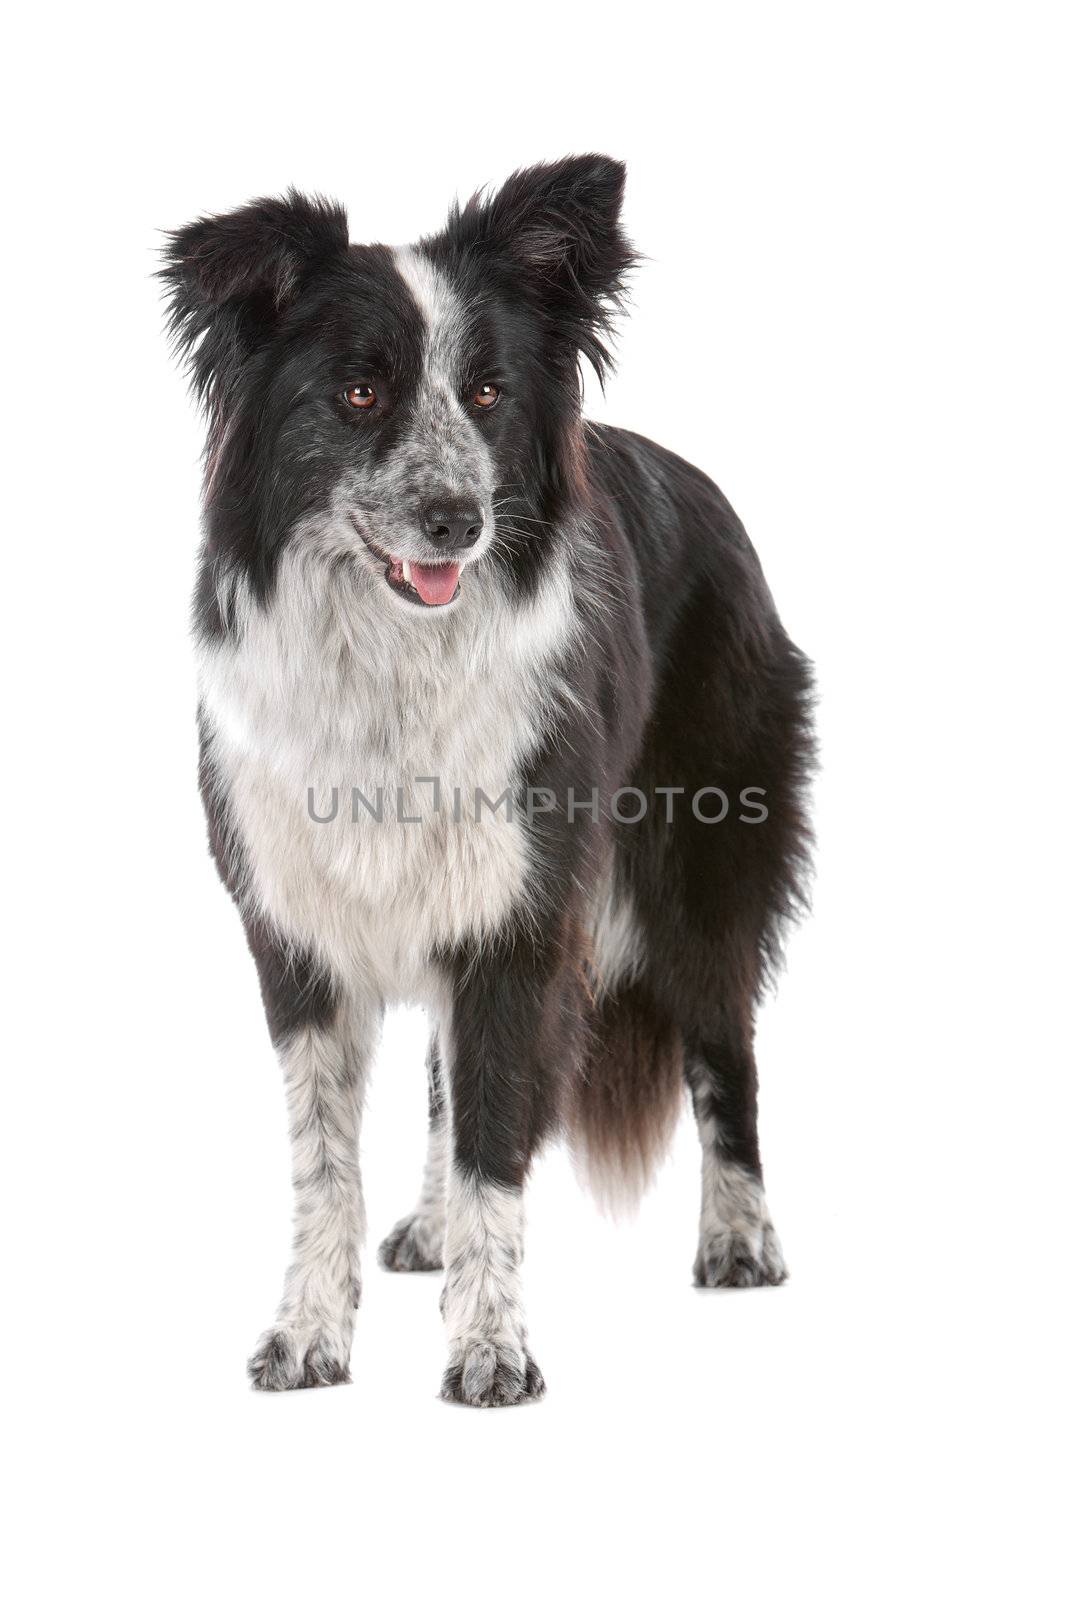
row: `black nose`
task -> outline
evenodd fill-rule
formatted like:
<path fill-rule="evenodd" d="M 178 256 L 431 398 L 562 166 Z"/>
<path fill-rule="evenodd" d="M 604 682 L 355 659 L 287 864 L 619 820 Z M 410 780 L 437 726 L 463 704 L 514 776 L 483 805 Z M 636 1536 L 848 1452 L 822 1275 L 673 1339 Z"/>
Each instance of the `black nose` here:
<path fill-rule="evenodd" d="M 423 515 L 424 530 L 428 538 L 441 549 L 455 551 L 473 546 L 480 536 L 483 525 L 481 515 L 476 507 L 441 503 L 427 509 Z"/>

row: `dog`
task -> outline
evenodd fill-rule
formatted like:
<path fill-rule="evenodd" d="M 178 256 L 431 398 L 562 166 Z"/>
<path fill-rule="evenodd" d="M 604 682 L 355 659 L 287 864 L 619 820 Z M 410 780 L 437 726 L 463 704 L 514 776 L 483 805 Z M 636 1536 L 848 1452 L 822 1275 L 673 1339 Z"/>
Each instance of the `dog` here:
<path fill-rule="evenodd" d="M 170 331 L 207 418 L 202 546 L 193 612 L 200 687 L 201 786 L 212 854 L 243 921 L 288 1094 L 295 1194 L 295 1241 L 277 1316 L 248 1363 L 255 1388 L 281 1390 L 347 1382 L 365 1223 L 359 1156 L 361 1105 L 386 1006 L 416 1001 L 429 1011 L 429 1147 L 420 1197 L 379 1248 L 385 1269 L 444 1272 L 445 1398 L 479 1407 L 537 1398 L 545 1385 L 529 1347 L 521 1286 L 524 1187 L 535 1153 L 559 1132 L 609 1201 L 639 1191 L 670 1137 L 688 1085 L 703 1151 L 696 1284 L 710 1287 L 780 1285 L 787 1273 L 765 1198 L 758 1142 L 753 1011 L 779 961 L 783 928 L 804 904 L 811 841 L 805 801 L 813 756 L 811 667 L 784 631 L 748 537 L 725 497 L 701 471 L 643 437 L 583 421 L 581 362 L 603 383 L 612 365 L 611 336 L 637 257 L 620 225 L 625 166 L 591 154 L 533 167 L 451 211 L 443 230 L 408 248 L 350 244 L 344 210 L 293 190 L 167 234 L 163 262 Z"/>

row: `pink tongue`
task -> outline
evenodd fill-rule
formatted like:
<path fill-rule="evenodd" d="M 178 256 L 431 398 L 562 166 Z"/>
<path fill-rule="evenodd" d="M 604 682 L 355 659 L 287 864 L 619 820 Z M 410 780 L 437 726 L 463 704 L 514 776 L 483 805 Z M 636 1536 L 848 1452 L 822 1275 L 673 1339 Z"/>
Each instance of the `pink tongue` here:
<path fill-rule="evenodd" d="M 431 606 L 446 604 L 453 598 L 459 581 L 460 566 L 456 563 L 425 565 L 412 562 L 410 566 L 411 582 L 424 603 Z"/>

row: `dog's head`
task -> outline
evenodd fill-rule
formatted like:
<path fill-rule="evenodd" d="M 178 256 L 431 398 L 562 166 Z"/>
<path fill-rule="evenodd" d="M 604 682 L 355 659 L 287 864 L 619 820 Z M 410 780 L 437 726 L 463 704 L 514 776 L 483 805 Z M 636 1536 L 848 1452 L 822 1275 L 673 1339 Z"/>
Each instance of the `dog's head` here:
<path fill-rule="evenodd" d="M 163 275 L 169 285 L 171 326 L 210 418 L 205 495 L 209 546 L 220 565 L 243 568 L 258 595 L 268 593 L 280 552 L 295 537 L 330 558 L 349 561 L 381 591 L 383 604 L 433 609 L 453 601 L 465 566 L 487 559 L 521 586 L 532 580 L 556 527 L 582 491 L 579 354 L 602 376 L 610 361 L 606 342 L 633 255 L 619 227 L 625 168 L 603 156 L 585 156 L 518 172 L 497 192 L 453 211 L 443 231 L 407 249 L 351 245 L 342 208 L 295 193 L 191 224 L 169 238 Z"/>

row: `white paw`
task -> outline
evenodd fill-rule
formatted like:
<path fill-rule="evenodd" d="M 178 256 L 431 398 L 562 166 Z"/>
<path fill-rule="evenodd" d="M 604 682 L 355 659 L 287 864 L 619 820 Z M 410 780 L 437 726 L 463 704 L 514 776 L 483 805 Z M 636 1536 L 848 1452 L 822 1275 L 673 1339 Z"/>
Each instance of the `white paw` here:
<path fill-rule="evenodd" d="M 717 1230 L 701 1236 L 694 1266 L 694 1279 L 697 1286 L 710 1288 L 776 1286 L 784 1282 L 788 1274 L 776 1232 L 769 1221 L 753 1231 Z"/>
<path fill-rule="evenodd" d="M 398 1272 L 429 1272 L 441 1270 L 443 1266 L 443 1219 L 437 1219 L 424 1213 L 415 1212 L 399 1221 L 379 1247 L 378 1258 L 380 1265 L 387 1270 Z"/>
<path fill-rule="evenodd" d="M 254 1388 L 269 1391 L 279 1391 L 344 1384 L 349 1381 L 349 1362 L 350 1340 L 337 1326 L 306 1324 L 280 1324 L 265 1332 L 248 1363 L 248 1373 Z"/>
<path fill-rule="evenodd" d="M 449 1365 L 444 1375 L 441 1398 L 477 1407 L 496 1407 L 513 1405 L 538 1398 L 544 1393 L 545 1385 L 540 1369 L 525 1347 L 483 1339 L 470 1341 L 453 1346 Z"/>

